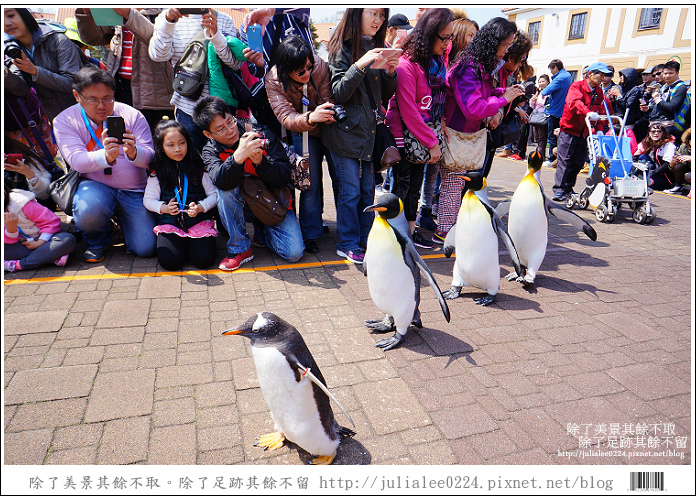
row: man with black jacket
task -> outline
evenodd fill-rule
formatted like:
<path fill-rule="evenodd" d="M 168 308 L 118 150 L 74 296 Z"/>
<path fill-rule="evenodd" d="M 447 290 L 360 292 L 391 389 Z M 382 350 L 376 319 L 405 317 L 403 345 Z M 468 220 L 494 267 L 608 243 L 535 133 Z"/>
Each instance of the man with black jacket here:
<path fill-rule="evenodd" d="M 208 173 L 218 192 L 218 207 L 220 218 L 229 236 L 227 244 L 228 255 L 219 266 L 220 270 L 232 271 L 253 258 L 250 240 L 246 237 L 244 203 L 241 191 L 241 182 L 246 175 L 258 176 L 270 189 L 281 188 L 290 184 L 292 167 L 280 140 L 267 129 L 257 127 L 254 131 L 246 133 L 243 127 L 239 124 L 226 103 L 218 97 L 208 96 L 198 101 L 194 109 L 193 119 L 209 142 L 203 147 L 202 156 Z M 286 218 L 277 225 L 267 226 L 255 218 L 253 222 L 255 229 L 253 240 L 256 245 L 267 246 L 289 262 L 297 262 L 304 253 L 303 239 L 299 224 L 290 204 Z"/>

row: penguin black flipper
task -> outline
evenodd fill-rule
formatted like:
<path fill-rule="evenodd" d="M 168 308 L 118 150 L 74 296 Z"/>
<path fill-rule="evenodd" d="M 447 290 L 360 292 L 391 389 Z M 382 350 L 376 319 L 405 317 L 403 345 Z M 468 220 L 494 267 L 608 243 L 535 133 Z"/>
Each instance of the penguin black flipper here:
<path fill-rule="evenodd" d="M 597 237 L 596 231 L 595 231 L 590 224 L 574 212 L 561 205 L 553 202 L 544 195 L 544 202 L 547 212 L 553 216 L 562 220 L 572 225 L 577 229 L 583 231 L 592 241 L 596 241 Z"/>
<path fill-rule="evenodd" d="M 522 269 L 518 254 L 514 244 L 504 224 L 493 207 L 481 200 L 482 203 L 490 214 L 493 225 L 493 229 L 495 232 L 504 243 L 507 249 L 514 266 L 515 270 L 518 275 L 522 275 Z"/>
<path fill-rule="evenodd" d="M 445 256 L 448 258 L 450 258 L 454 252 L 456 243 L 455 244 L 456 234 L 456 228 L 455 230 L 456 225 L 454 225 L 448 232 L 444 242 L 443 248 Z"/>
<path fill-rule="evenodd" d="M 412 270 L 417 268 L 429 283 L 439 303 L 446 320 L 450 323 L 450 312 L 442 293 L 433 275 L 417 251 L 411 238 L 408 237 L 398 229 L 392 226 L 390 219 L 389 224 L 394 230 L 395 235 L 404 251 L 404 257 L 406 264 Z M 416 283 L 417 294 L 419 294 L 419 280 Z"/>

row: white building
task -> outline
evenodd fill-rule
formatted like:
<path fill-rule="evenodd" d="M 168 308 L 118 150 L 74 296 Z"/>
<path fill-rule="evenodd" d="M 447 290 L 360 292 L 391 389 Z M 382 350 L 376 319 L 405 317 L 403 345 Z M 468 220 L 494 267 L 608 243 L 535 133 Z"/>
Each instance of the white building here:
<path fill-rule="evenodd" d="M 502 11 L 532 38 L 533 44 L 528 60 L 538 75 L 548 72 L 547 66 L 552 59 L 560 59 L 567 70 L 574 74 L 574 80 L 581 78 L 582 68 L 597 60 L 613 65 L 617 74 L 619 70 L 631 67 L 642 69 L 676 58 L 681 64 L 680 78 L 687 80 L 692 79 L 693 38 L 695 30 L 695 5 L 684 7 L 655 8 L 585 7 L 574 9 L 562 7 L 532 8 L 507 8 Z"/>

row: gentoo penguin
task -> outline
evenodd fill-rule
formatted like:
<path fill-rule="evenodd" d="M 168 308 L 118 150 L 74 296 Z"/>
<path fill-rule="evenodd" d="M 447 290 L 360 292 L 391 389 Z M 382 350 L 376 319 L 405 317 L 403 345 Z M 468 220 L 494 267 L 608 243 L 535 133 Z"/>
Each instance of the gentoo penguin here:
<path fill-rule="evenodd" d="M 498 204 L 497 212 L 502 216 L 509 207 L 508 230 L 520 260 L 521 268 L 519 272 L 512 273 L 506 276 L 509 281 L 516 280 L 526 286 L 532 284 L 543 260 L 546 252 L 548 237 L 548 214 L 558 217 L 580 229 L 593 241 L 597 238 L 595 230 L 584 220 L 570 210 L 552 201 L 546 197 L 542 188 L 535 175 L 541 168 L 544 159 L 537 150 L 528 155 L 528 170 L 513 194 L 511 201 Z"/>
<path fill-rule="evenodd" d="M 378 341 L 375 346 L 387 350 L 396 347 L 405 335 L 412 321 L 417 327 L 421 327 L 419 308 L 420 298 L 420 273 L 428 280 L 439 302 L 447 322 L 451 321 L 448 307 L 432 274 L 418 253 L 409 234 L 409 226 L 404 214 L 401 200 L 396 195 L 388 193 L 381 196 L 376 204 L 367 207 L 364 211 L 373 211 L 377 213 L 368 237 L 364 262 L 363 266 L 372 299 L 377 307 L 387 315 L 383 321 L 367 321 L 367 325 L 378 332 L 391 330 L 395 325 L 396 332 L 394 336 Z"/>
<path fill-rule="evenodd" d="M 329 396 L 335 401 L 354 426 L 351 418 L 325 386 L 325 380 L 298 330 L 274 314 L 267 312 L 261 312 L 251 317 L 236 329 L 225 331 L 223 335 L 239 334 L 251 339 L 251 348 L 262 393 L 270 409 L 276 432 L 258 437 L 254 446 L 275 450 L 281 447 L 286 438 L 317 457 L 308 464 L 332 464 L 341 436 L 355 435 L 354 431 L 339 425 L 336 421 L 330 404 Z"/>
<path fill-rule="evenodd" d="M 453 271 L 453 279 L 451 288 L 443 293 L 445 299 L 453 299 L 458 297 L 463 286 L 471 285 L 487 291 L 487 296 L 473 299 L 485 307 L 493 302 L 499 289 L 500 273 L 498 247 L 498 235 L 504 241 L 516 269 L 519 273 L 519 260 L 516 251 L 504 225 L 492 207 L 477 196 L 475 192 L 483 188 L 487 183 L 481 172 L 475 171 L 457 175 L 467 182 L 468 189 L 463 197 L 456 222 L 445 238 L 444 251 L 448 258 L 456 249 L 456 258 Z"/>

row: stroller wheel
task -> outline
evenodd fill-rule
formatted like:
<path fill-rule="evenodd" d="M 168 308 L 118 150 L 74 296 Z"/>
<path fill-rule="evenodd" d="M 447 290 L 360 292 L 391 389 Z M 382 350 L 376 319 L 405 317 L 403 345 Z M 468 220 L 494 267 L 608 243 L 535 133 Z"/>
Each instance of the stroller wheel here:
<path fill-rule="evenodd" d="M 601 205 L 596 208 L 595 215 L 596 219 L 600 222 L 605 222 L 609 213 L 607 208 L 605 205 Z"/>
<path fill-rule="evenodd" d="M 576 195 L 572 193 L 566 198 L 565 203 L 566 208 L 570 209 L 572 210 L 575 206 L 577 204 L 576 199 Z"/>
<path fill-rule="evenodd" d="M 579 205 L 580 209 L 585 210 L 589 205 L 589 196 L 591 192 L 589 188 L 585 188 L 580 194 Z"/>
<path fill-rule="evenodd" d="M 655 220 L 656 216 L 656 211 L 651 207 L 649 207 L 649 211 L 647 213 L 646 217 L 645 224 L 650 224 Z"/>
<path fill-rule="evenodd" d="M 646 211 L 643 205 L 641 205 L 634 209 L 633 214 L 633 219 L 635 223 L 642 224 L 646 223 L 647 216 L 646 215 Z"/>

